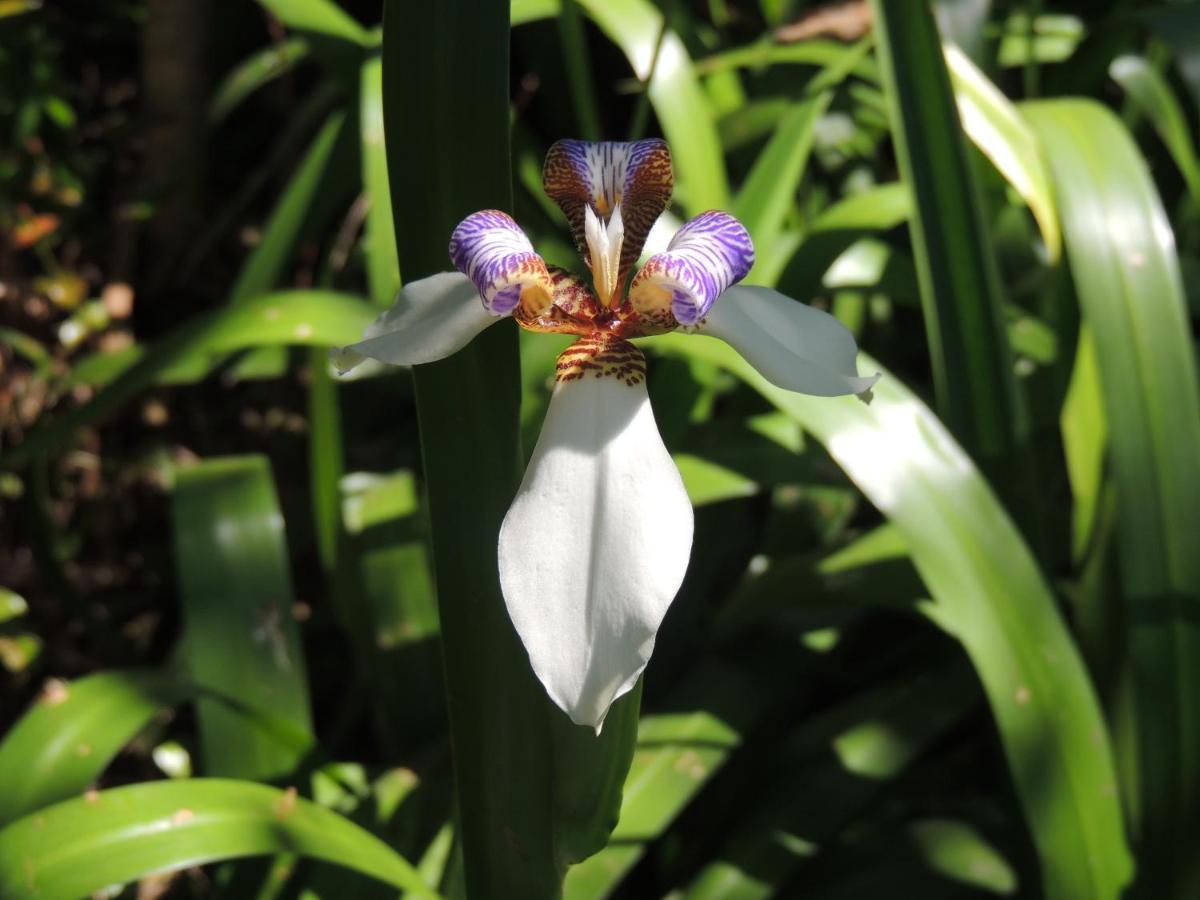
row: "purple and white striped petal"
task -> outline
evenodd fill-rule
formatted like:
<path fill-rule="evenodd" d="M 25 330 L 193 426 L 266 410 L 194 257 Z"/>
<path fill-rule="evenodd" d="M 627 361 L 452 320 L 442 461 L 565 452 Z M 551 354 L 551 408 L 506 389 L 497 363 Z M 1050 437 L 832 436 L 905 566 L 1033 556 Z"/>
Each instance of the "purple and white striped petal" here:
<path fill-rule="evenodd" d="M 676 233 L 665 252 L 651 257 L 635 277 L 630 292 L 630 302 L 639 313 L 648 316 L 662 316 L 668 309 L 682 326 L 693 326 L 704 318 L 720 294 L 745 276 L 753 265 L 755 256 L 753 244 L 745 227 L 735 217 L 720 211 L 708 211 L 690 220 Z"/>
<path fill-rule="evenodd" d="M 546 194 L 558 204 L 569 221 L 578 249 L 590 266 L 591 255 L 586 232 L 586 212 L 588 208 L 606 224 L 619 204 L 623 230 L 617 286 L 621 285 L 638 258 L 651 227 L 669 203 L 673 187 L 673 172 L 668 145 L 659 138 L 632 142 L 589 142 L 578 140 L 560 140 L 549 149 L 543 169 L 543 183 Z"/>
<path fill-rule="evenodd" d="M 553 288 L 545 262 L 535 251 L 528 238 L 510 215 L 498 210 L 485 210 L 468 216 L 457 226 L 452 235 L 449 248 L 450 257 L 455 267 L 470 278 L 477 288 L 487 311 L 498 316 L 510 314 L 518 305 L 529 314 L 538 315 L 552 304 Z"/>

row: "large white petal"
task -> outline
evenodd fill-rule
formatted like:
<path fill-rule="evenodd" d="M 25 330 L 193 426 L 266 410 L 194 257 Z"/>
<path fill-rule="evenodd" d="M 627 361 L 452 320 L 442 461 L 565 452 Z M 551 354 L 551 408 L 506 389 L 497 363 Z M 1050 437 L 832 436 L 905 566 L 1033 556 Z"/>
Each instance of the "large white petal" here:
<path fill-rule="evenodd" d="M 683 579 L 690 556 L 694 515 L 680 476 L 659 435 L 643 381 L 631 385 L 612 377 L 593 377 L 589 372 L 579 380 L 558 383 L 526 476 L 502 526 L 499 542 L 499 574 L 509 614 L 527 651 L 534 671 L 551 697 L 576 723 L 599 729 L 612 703 L 633 687 L 652 654 L 656 632 Z"/>
<path fill-rule="evenodd" d="M 431 362 L 447 357 L 466 346 L 477 334 L 501 318 L 484 309 L 478 290 L 467 275 L 447 271 L 404 285 L 392 307 L 380 315 L 366 330 L 361 342 L 331 351 L 331 358 L 339 373 L 346 373 L 367 358 L 394 365 L 414 365 Z"/>
<path fill-rule="evenodd" d="M 852 334 L 834 316 L 796 301 L 770 288 L 740 285 L 727 289 L 715 303 L 699 331 L 722 339 L 729 343 L 768 380 L 785 389 L 816 396 L 834 396 L 866 393 L 880 376 L 861 377 L 857 374 L 856 359 L 858 350 Z"/>

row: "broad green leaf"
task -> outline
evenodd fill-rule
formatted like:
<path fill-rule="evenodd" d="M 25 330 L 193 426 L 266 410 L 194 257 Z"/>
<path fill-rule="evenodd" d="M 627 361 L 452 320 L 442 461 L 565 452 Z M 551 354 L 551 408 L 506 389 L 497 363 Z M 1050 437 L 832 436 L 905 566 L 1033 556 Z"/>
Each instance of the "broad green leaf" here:
<path fill-rule="evenodd" d="M 172 506 L 175 557 L 185 626 L 184 657 L 195 681 L 238 699 L 252 710 L 277 718 L 303 732 L 311 732 L 306 666 L 292 607 L 294 599 L 282 520 L 267 459 L 261 456 L 215 458 L 178 470 Z M 263 780 L 279 777 L 293 770 L 300 761 L 296 746 L 282 743 L 275 734 L 213 699 L 200 699 L 197 708 L 203 770 L 209 774 Z"/>
<path fill-rule="evenodd" d="M 655 339 L 657 348 L 698 357 L 728 369 L 815 435 L 844 470 L 907 540 L 913 561 L 935 600 L 927 613 L 961 642 L 985 687 L 1013 779 L 1040 858 L 1046 897 L 1067 900 L 1082 897 L 1117 898 L 1132 870 L 1117 793 L 1117 776 L 1103 717 L 1083 663 L 1046 584 L 1026 546 L 974 465 L 940 422 L 896 377 L 884 371 L 869 406 L 851 398 L 828 399 L 795 395 L 772 386 L 725 343 L 705 337 L 670 335 Z M 878 370 L 877 363 L 863 359 L 864 371 Z"/>
<path fill-rule="evenodd" d="M 308 42 L 302 37 L 291 37 L 281 42 L 272 44 L 252 54 L 230 71 L 216 88 L 209 106 L 209 122 L 213 125 L 219 124 L 247 97 L 272 80 L 290 71 L 309 54 Z"/>
<path fill-rule="evenodd" d="M 54 450 L 72 437 L 76 430 L 114 413 L 152 384 L 190 382 L 206 377 L 224 354 L 256 347 L 302 345 L 326 348 L 356 341 L 376 314 L 373 306 L 356 297 L 327 291 L 292 291 L 266 295 L 208 314 L 195 317 L 143 351 L 120 355 L 114 366 L 98 355 L 89 372 L 79 379 L 80 383 L 103 385 L 92 400 L 35 429 L 24 443 L 5 454 L 4 463 L 14 465 Z"/>
<path fill-rule="evenodd" d="M 69 683 L 51 680 L 27 713 L 6 733 L 0 747 L 0 825 L 42 807 L 79 794 L 89 787 L 121 749 L 163 708 L 174 705 L 192 693 L 185 681 L 173 675 L 149 670 L 131 670 L 96 673 Z"/>
<path fill-rule="evenodd" d="M 1011 465 L 1025 439 L 1010 354 L 1001 319 L 1002 295 L 997 270 L 967 157 L 936 26 L 927 7 L 897 0 L 873 0 L 881 64 L 890 102 L 894 141 L 904 179 L 912 188 L 915 212 L 910 224 L 939 410 L 943 420 L 969 451 L 991 469 Z"/>
<path fill-rule="evenodd" d="M 956 46 L 947 43 L 943 48 L 954 90 L 959 115 L 966 134 L 1027 203 L 1039 226 L 1050 262 L 1056 261 L 1061 253 L 1061 235 L 1051 182 L 1035 137 L 1015 107 L 969 58 Z"/>
<path fill-rule="evenodd" d="M 1108 73 L 1122 88 L 1140 111 L 1145 115 L 1167 148 L 1180 171 L 1195 203 L 1200 203 L 1200 164 L 1187 118 L 1168 82 L 1144 57 L 1124 54 L 1111 62 Z"/>
<path fill-rule="evenodd" d="M 1129 708 L 1122 713 L 1135 725 L 1123 768 L 1148 896 L 1170 896 L 1180 889 L 1196 845 L 1200 818 L 1200 557 L 1195 548 L 1200 529 L 1200 394 L 1173 233 L 1143 160 L 1123 125 L 1107 109 L 1087 100 L 1055 100 L 1022 107 L 1042 141 L 1055 177 L 1071 271 L 1085 321 L 1093 336 L 1117 495 L 1117 547 L 1129 630 L 1124 665 Z"/>
<path fill-rule="evenodd" d="M 0 894 L 8 900 L 61 900 L 88 895 L 159 872 L 178 870 L 218 860 L 279 853 L 294 853 L 351 868 L 421 897 L 437 896 L 405 860 L 380 840 L 337 814 L 297 796 L 294 789 L 282 790 L 252 783 L 220 779 L 187 779 L 131 785 L 68 800 L 32 814 L 0 830 Z"/>

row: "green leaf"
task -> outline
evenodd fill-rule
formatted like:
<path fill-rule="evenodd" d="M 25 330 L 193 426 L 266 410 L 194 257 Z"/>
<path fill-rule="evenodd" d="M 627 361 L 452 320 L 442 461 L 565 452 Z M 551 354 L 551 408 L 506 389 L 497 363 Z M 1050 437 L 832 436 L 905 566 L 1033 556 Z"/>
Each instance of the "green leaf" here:
<path fill-rule="evenodd" d="M 1200 165 L 1186 116 L 1166 79 L 1145 58 L 1134 55 L 1123 55 L 1113 60 L 1109 68 L 1109 74 L 1122 88 L 1141 113 L 1145 115 L 1169 151 L 1185 181 L 1194 203 L 1200 203 Z"/>
<path fill-rule="evenodd" d="M 209 106 L 209 125 L 217 125 L 250 95 L 272 80 L 290 71 L 309 54 L 308 42 L 303 37 L 291 37 L 278 43 L 274 43 L 252 54 L 230 71 L 216 88 Z"/>
<path fill-rule="evenodd" d="M 1145 165 L 1123 124 L 1105 108 L 1086 100 L 1057 100 L 1022 107 L 1045 146 L 1056 181 L 1071 271 L 1085 320 L 1094 338 L 1117 493 L 1117 547 L 1129 630 L 1124 670 L 1129 708 L 1119 714 L 1135 723 L 1126 764 L 1128 798 L 1141 846 L 1142 869 L 1149 896 L 1172 896 L 1193 854 L 1200 824 L 1200 562 L 1195 539 L 1200 525 L 1200 393 L 1173 234 Z"/>
<path fill-rule="evenodd" d="M 80 382 L 104 385 L 91 401 L 37 427 L 24 442 L 3 458 L 9 467 L 54 451 L 73 436 L 76 430 L 117 412 L 134 397 L 153 384 L 197 381 L 207 375 L 225 354 L 256 347 L 303 345 L 326 348 L 356 341 L 375 316 L 374 308 L 357 297 L 326 291 L 292 291 L 266 295 L 192 319 L 142 352 L 121 355 L 115 365 L 107 365 L 104 356 L 96 357 L 90 373 L 95 377 L 81 377 Z"/>
<path fill-rule="evenodd" d="M 87 895 L 155 873 L 186 868 L 217 860 L 278 853 L 296 853 L 353 869 L 422 897 L 436 896 L 403 858 L 381 841 L 344 818 L 288 791 L 251 783 L 217 779 L 195 779 L 131 785 L 60 803 L 16 821 L 0 831 L 0 894 L 9 900 L 56 900 Z"/>
<path fill-rule="evenodd" d="M 0 825 L 42 807 L 84 792 L 118 753 L 161 709 L 178 703 L 192 692 L 186 683 L 175 675 L 147 670 L 128 670 L 94 674 L 69 683 L 51 681 L 30 710 L 9 730 L 0 746 Z"/>
<path fill-rule="evenodd" d="M 1024 442 L 1025 422 L 1020 414 L 1011 358 L 1001 318 L 1002 294 L 960 128 L 936 26 L 926 5 L 896 0 L 873 0 L 881 63 L 890 103 L 894 142 L 904 179 L 912 188 L 915 214 L 910 224 L 940 416 L 973 456 L 990 468 L 1008 464 Z"/>
<path fill-rule="evenodd" d="M 869 406 L 851 398 L 826 399 L 797 395 L 772 386 L 725 343 L 705 337 L 670 335 L 654 339 L 658 348 L 704 359 L 732 372 L 816 436 L 842 468 L 906 539 L 914 562 L 936 602 L 926 611 L 961 642 L 985 687 L 1008 763 L 1040 858 L 1046 897 L 1065 900 L 1082 897 L 1116 898 L 1132 872 L 1117 794 L 1117 776 L 1101 711 L 1083 663 L 1044 580 L 1024 543 L 973 464 L 935 416 L 891 374 L 884 372 Z M 863 360 L 867 372 L 879 366 Z"/>
<path fill-rule="evenodd" d="M 185 625 L 184 654 L 194 680 L 238 699 L 251 710 L 276 718 L 302 732 L 312 732 L 305 664 L 297 626 L 292 614 L 293 594 L 281 515 L 266 458 L 255 456 L 212 459 L 178 470 L 172 506 L 176 562 Z M 245 716 L 212 699 L 200 699 L 197 709 L 204 772 L 265 781 L 289 773 L 300 762 L 297 748 Z"/>
<path fill-rule="evenodd" d="M 958 111 L 965 133 L 1025 201 L 1038 223 L 1050 262 L 1056 261 L 1061 253 L 1061 232 L 1051 183 L 1036 139 L 1016 108 L 971 60 L 956 46 L 948 44 L 943 48 L 954 90 Z"/>

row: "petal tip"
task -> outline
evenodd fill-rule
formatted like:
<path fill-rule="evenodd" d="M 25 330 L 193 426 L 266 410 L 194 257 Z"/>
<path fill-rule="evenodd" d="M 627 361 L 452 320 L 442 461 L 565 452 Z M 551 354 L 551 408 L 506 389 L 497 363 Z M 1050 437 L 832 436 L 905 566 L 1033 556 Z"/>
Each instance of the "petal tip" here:
<path fill-rule="evenodd" d="M 361 364 L 366 359 L 363 355 L 356 352 L 349 346 L 344 347 L 334 347 L 329 350 L 329 358 L 338 376 L 344 376 Z"/>

